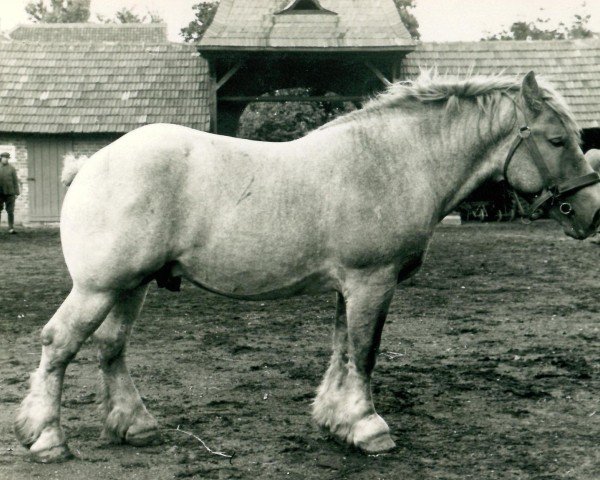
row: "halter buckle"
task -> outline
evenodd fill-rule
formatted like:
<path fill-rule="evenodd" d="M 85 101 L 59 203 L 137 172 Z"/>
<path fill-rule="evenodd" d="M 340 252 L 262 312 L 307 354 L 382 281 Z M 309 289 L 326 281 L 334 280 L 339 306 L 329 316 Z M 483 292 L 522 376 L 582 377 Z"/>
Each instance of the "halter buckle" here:
<path fill-rule="evenodd" d="M 559 210 L 562 214 L 566 216 L 570 215 L 573 211 L 572 205 L 570 203 L 566 202 L 562 202 L 559 206 Z"/>
<path fill-rule="evenodd" d="M 530 137 L 531 136 L 531 132 L 530 128 L 526 125 L 521 127 L 520 127 L 518 135 L 523 139 L 526 139 Z"/>

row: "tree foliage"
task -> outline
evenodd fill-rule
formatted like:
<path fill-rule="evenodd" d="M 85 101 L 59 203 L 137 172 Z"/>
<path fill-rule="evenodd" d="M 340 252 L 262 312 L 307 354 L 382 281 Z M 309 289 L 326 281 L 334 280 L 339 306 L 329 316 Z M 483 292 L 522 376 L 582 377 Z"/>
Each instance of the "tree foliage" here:
<path fill-rule="evenodd" d="M 99 15 L 96 16 L 100 22 L 107 23 L 118 23 L 122 24 L 133 23 L 163 23 L 164 21 L 157 13 L 149 11 L 146 15 L 140 15 L 136 13 L 131 9 L 124 7 L 117 11 L 114 18 L 110 18 Z"/>
<path fill-rule="evenodd" d="M 194 12 L 195 17 L 188 25 L 188 26 L 181 29 L 180 34 L 183 38 L 185 42 L 192 43 L 198 41 L 203 35 L 212 21 L 216 13 L 219 4 L 218 0 L 212 1 L 204 1 L 194 5 L 192 8 Z"/>
<path fill-rule="evenodd" d="M 25 10 L 31 21 L 43 23 L 74 23 L 87 22 L 90 16 L 90 0 L 50 0 L 49 2 L 45 0 L 32 0 L 26 5 Z"/>
<path fill-rule="evenodd" d="M 588 28 L 588 24 L 591 17 L 590 15 L 583 15 L 575 14 L 569 26 L 562 22 L 555 28 L 551 27 L 550 19 L 545 19 L 539 18 L 534 21 L 528 22 L 522 21 L 514 22 L 509 29 L 482 39 L 483 40 L 554 40 L 577 39 L 593 38 L 596 35 Z"/>
<path fill-rule="evenodd" d="M 258 102 L 249 104 L 241 115 L 237 135 L 238 137 L 256 140 L 279 142 L 293 140 L 301 137 L 338 116 L 355 109 L 354 105 L 349 102 Z M 310 90 L 305 88 L 295 88 L 278 90 L 266 95 L 273 96 L 282 96 L 287 95 L 307 97 L 311 94 Z M 334 96 L 336 94 L 330 93 L 328 95 Z"/>
<path fill-rule="evenodd" d="M 413 39 L 417 40 L 420 39 L 420 34 L 418 30 L 419 24 L 415 16 L 411 12 L 414 7 L 414 0 L 394 0 L 394 2 L 404 25 L 407 29 Z"/>
<path fill-rule="evenodd" d="M 180 33 L 185 42 L 193 43 L 199 40 L 207 29 L 214 17 L 219 4 L 219 0 L 207 0 L 194 5 L 193 9 L 195 17 L 187 26 L 181 29 Z M 414 7 L 414 0 L 394 0 L 396 7 L 403 22 L 413 39 L 419 39 L 420 35 L 418 31 L 419 24 L 416 18 L 411 12 Z"/>

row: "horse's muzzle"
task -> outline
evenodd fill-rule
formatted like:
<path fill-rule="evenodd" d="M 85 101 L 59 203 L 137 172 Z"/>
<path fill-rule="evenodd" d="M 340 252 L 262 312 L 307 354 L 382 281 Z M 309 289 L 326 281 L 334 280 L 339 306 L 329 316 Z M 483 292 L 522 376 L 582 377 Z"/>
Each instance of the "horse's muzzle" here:
<path fill-rule="evenodd" d="M 585 216 L 578 216 L 579 208 L 567 206 L 560 205 L 554 212 L 553 218 L 562 224 L 565 234 L 578 240 L 583 240 L 596 233 L 600 227 L 600 208 L 593 214 L 591 221 L 589 215 L 586 220 L 584 220 Z M 572 208 L 567 214 L 564 210 L 570 207 Z"/>
<path fill-rule="evenodd" d="M 573 222 L 570 228 L 565 227 L 565 232 L 567 235 L 577 239 L 582 240 L 596 233 L 600 227 L 600 208 L 595 213 L 590 224 L 587 223 L 584 225 L 578 222 Z M 572 217 L 574 213 L 569 214 L 571 215 L 565 215 Z"/>

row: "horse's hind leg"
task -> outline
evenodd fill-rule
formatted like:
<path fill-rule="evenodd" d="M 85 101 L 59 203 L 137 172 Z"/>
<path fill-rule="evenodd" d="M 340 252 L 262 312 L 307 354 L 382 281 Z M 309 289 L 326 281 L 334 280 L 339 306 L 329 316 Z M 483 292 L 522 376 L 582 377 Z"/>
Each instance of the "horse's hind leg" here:
<path fill-rule="evenodd" d="M 319 425 L 326 428 L 338 438 L 369 453 L 387 451 L 395 446 L 386 423 L 376 412 L 373 404 L 371 392 L 371 377 L 386 315 L 394 292 L 395 282 L 384 275 L 381 279 L 364 279 L 364 283 L 347 289 L 345 299 L 339 294 L 333 352 L 330 365 L 320 386 L 313 407 L 313 416 Z"/>
<path fill-rule="evenodd" d="M 95 332 L 94 337 L 99 347 L 99 353 L 98 357 L 103 379 L 103 403 L 105 418 L 104 437 L 115 443 L 125 442 L 139 446 L 155 443 L 158 439 L 158 426 L 156 420 L 148 413 L 136 388 L 129 374 L 125 361 L 125 354 L 126 348 L 133 324 L 139 315 L 149 286 L 145 285 L 134 290 L 121 294 L 107 318 Z"/>
<path fill-rule="evenodd" d="M 107 292 L 92 292 L 74 287 L 66 299 L 42 331 L 41 338 L 43 346 L 39 368 L 32 374 L 29 393 L 22 403 L 15 422 L 15 433 L 22 444 L 29 448 L 35 460 L 43 462 L 61 461 L 71 456 L 65 437 L 60 425 L 60 404 L 63 379 L 67 365 L 79 350 L 82 344 L 105 318 L 114 302 L 115 294 Z"/>

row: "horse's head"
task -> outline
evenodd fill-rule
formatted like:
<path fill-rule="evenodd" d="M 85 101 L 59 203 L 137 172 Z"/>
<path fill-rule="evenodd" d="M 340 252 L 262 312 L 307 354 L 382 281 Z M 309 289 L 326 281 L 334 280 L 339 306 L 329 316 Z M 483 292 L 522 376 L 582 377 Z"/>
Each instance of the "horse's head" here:
<path fill-rule="evenodd" d="M 575 238 L 582 239 L 596 232 L 600 221 L 600 177 L 592 168 L 584 156 L 579 144 L 579 132 L 571 114 L 558 95 L 552 90 L 539 87 L 534 75 L 531 71 L 525 77 L 522 83 L 520 97 L 516 102 L 517 110 L 518 134 L 512 144 L 506 159 L 504 169 L 504 176 L 508 183 L 518 192 L 531 199 L 532 205 L 531 210 L 546 209 L 551 217 L 560 222 L 566 234 Z"/>

